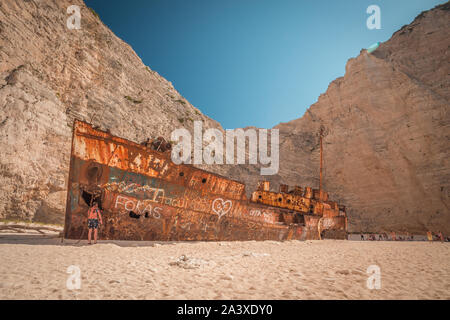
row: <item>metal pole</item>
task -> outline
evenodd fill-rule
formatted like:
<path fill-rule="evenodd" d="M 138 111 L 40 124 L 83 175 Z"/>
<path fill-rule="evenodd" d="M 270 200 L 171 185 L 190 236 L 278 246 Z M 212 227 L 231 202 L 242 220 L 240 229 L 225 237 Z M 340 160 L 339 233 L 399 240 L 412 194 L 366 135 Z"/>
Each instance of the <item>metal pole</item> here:
<path fill-rule="evenodd" d="M 319 200 L 322 201 L 322 190 L 323 172 L 323 133 L 323 128 L 321 128 L 320 135 L 320 172 L 319 191 Z"/>

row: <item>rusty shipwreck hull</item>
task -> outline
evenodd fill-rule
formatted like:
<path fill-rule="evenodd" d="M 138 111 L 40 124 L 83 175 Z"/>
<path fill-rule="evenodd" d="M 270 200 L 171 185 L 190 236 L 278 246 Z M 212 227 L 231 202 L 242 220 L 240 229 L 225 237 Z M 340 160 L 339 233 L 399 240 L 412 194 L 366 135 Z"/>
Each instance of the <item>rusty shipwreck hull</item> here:
<path fill-rule="evenodd" d="M 87 235 L 87 210 L 94 200 L 98 202 L 103 210 L 103 224 L 99 229 L 99 238 L 107 240 L 263 240 L 319 239 L 318 224 L 327 224 L 329 229 L 342 229 L 343 220 L 337 216 L 326 222 L 327 217 L 311 214 L 302 215 L 299 223 L 280 223 L 280 217 L 293 217 L 292 212 L 284 208 L 279 208 L 249 201 L 245 195 L 245 184 L 187 165 L 175 165 L 168 154 L 155 151 L 135 143 L 96 129 L 84 122 L 75 121 L 73 135 L 64 231 L 65 239 L 81 239 Z"/>

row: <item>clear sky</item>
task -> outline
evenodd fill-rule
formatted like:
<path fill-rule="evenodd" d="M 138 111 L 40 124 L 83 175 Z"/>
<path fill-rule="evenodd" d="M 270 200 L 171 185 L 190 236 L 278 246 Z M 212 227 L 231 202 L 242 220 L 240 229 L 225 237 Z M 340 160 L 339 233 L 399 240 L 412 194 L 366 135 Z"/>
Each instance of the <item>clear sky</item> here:
<path fill-rule="evenodd" d="M 227 129 L 249 126 L 269 128 L 281 122 L 285 122 L 301 117 L 309 106 L 315 102 L 320 94 L 325 92 L 330 82 L 336 78 L 344 75 L 346 61 L 377 41 L 383 42 L 404 25 L 409 23 L 421 12 L 447 1 L 443 0 L 213 0 L 135 0 L 123 1 L 85 0 L 86 5 L 94 9 L 106 25 L 119 37 L 130 44 L 146 65 L 173 83 L 174 87 L 190 102 L 208 116 L 218 121 Z M 369 30 L 366 25 L 368 16 L 366 8 L 373 3 L 381 8 L 381 30 Z"/>

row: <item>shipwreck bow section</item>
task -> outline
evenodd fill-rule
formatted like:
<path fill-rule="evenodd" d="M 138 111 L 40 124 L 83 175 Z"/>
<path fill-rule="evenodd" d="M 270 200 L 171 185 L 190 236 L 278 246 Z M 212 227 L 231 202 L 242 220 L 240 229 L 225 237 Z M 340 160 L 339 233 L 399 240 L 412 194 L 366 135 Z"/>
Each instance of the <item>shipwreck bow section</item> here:
<path fill-rule="evenodd" d="M 346 231 L 346 220 L 345 211 L 328 208 L 320 201 L 314 200 L 312 192 L 309 199 L 298 193 L 294 194 L 284 193 L 278 203 L 273 204 L 273 194 L 266 188 L 260 188 L 254 193 L 251 200 L 247 199 L 244 184 L 188 165 L 175 165 L 170 158 L 170 153 L 159 152 L 145 146 L 114 136 L 109 133 L 96 129 L 89 124 L 76 120 L 74 124 L 64 231 L 65 239 L 81 239 L 87 235 L 87 210 L 96 201 L 103 210 L 103 224 L 99 229 L 99 238 L 107 240 L 258 240 L 319 239 L 324 230 L 335 230 L 341 239 Z"/>

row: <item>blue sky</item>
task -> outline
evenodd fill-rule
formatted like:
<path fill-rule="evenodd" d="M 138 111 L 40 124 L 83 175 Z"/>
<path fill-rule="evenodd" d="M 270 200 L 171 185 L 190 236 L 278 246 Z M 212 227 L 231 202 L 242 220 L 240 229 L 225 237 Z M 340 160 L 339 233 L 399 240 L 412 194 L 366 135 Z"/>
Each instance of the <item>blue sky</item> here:
<path fill-rule="evenodd" d="M 361 50 L 378 41 L 383 42 L 389 39 L 394 32 L 410 22 L 420 13 L 446 1 L 438 0 L 270 0 L 140 0 L 121 1 L 86 0 L 86 5 L 94 9 L 106 25 L 119 37 L 130 44 L 146 65 L 168 79 L 185 98 L 205 114 L 218 121 L 227 129 L 249 126 L 269 128 L 281 122 L 285 122 L 301 117 L 309 106 L 315 102 L 320 94 L 325 92 L 330 82 L 336 78 L 344 75 L 347 60 L 358 55 Z M 381 8 L 381 30 L 370 30 L 366 27 L 367 7 L 374 4 Z"/>

